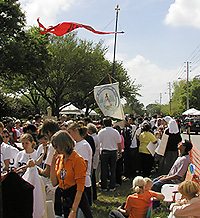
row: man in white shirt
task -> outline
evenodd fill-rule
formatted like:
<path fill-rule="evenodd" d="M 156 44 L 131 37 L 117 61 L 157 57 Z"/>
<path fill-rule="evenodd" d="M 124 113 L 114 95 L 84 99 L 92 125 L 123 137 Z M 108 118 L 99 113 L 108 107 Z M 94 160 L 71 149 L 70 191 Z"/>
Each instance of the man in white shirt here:
<path fill-rule="evenodd" d="M 115 190 L 116 182 L 116 170 L 117 152 L 121 152 L 121 137 L 119 133 L 116 129 L 112 128 L 112 122 L 110 118 L 106 118 L 103 120 L 104 128 L 100 130 L 98 134 L 101 148 L 101 187 L 103 191 L 105 191 L 109 188 L 110 192 Z M 108 174 L 110 177 L 110 182 L 109 187 L 107 183 L 108 178 Z"/>

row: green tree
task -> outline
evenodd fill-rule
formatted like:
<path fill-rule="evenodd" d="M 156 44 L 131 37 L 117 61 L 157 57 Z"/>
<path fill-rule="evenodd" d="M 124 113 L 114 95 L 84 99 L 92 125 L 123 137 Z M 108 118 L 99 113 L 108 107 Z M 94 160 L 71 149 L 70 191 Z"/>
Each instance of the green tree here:
<path fill-rule="evenodd" d="M 40 35 L 38 29 L 34 27 L 25 32 L 25 37 L 21 41 L 22 45 L 21 46 L 21 51 L 23 54 L 23 59 L 21 62 L 20 70 L 17 70 L 9 68 L 0 76 L 0 82 L 6 94 L 7 93 L 11 93 L 18 96 L 24 95 L 30 102 L 34 107 L 33 113 L 39 113 L 40 111 L 41 105 L 39 104 L 41 100 L 41 96 L 35 87 L 35 77 L 39 80 L 40 76 L 45 69 L 46 63 L 49 59 L 49 55 L 47 49 L 48 37 Z M 14 50 L 9 52 L 14 53 Z M 41 76 L 44 77 L 44 75 Z"/>
<path fill-rule="evenodd" d="M 198 78 L 194 78 L 190 83 L 190 93 L 189 100 L 190 108 L 195 108 L 199 110 L 200 110 L 200 79 Z"/>
<path fill-rule="evenodd" d="M 34 82 L 35 87 L 41 95 L 48 103 L 52 108 L 54 114 L 58 116 L 59 112 L 59 107 L 64 104 L 71 102 L 72 103 L 80 104 L 81 100 L 83 100 L 87 94 L 91 89 L 96 78 L 102 74 L 104 67 L 105 58 L 103 56 L 104 49 L 100 43 L 95 45 L 91 42 L 83 41 L 77 38 L 75 34 L 69 34 L 64 37 L 51 37 L 50 42 L 48 49 L 52 59 L 47 63 L 43 74 L 38 75 L 34 74 L 29 74 L 29 79 Z"/>
<path fill-rule="evenodd" d="M 174 83 L 173 87 L 174 89 L 172 98 L 171 102 L 172 108 L 172 115 L 176 115 L 180 114 L 187 109 L 187 82 L 184 80 L 180 80 L 182 81 L 176 82 Z M 195 107 L 193 108 L 200 109 L 200 94 L 199 96 L 200 90 L 200 80 L 197 78 L 195 78 L 188 82 L 188 84 L 189 90 L 188 88 L 189 94 L 189 102 L 190 108 Z M 162 106 L 163 109 L 169 108 L 169 105 L 164 106 L 166 107 Z M 166 111 L 167 110 L 163 111 L 166 112 Z"/>
<path fill-rule="evenodd" d="M 186 81 L 182 80 L 183 81 L 175 82 L 174 81 L 173 87 L 173 91 L 174 89 L 171 101 L 172 115 L 176 115 L 180 114 L 185 110 L 186 106 Z"/>
<path fill-rule="evenodd" d="M 159 104 L 150 104 L 146 106 L 146 110 L 147 114 L 149 114 L 151 116 L 155 114 L 160 114 L 161 112 L 161 105 Z"/>
<path fill-rule="evenodd" d="M 23 59 L 22 45 L 22 41 L 25 35 L 24 32 L 25 21 L 25 17 L 20 8 L 20 5 L 17 0 L 1 0 L 0 3 L 0 42 L 1 51 L 0 68 L 0 72 L 1 76 L 5 76 L 9 73 L 13 73 L 17 71 L 17 70 L 21 70 L 21 62 Z"/>
<path fill-rule="evenodd" d="M 46 65 L 44 73 L 39 75 L 30 73 L 28 78 L 32 81 L 35 87 L 43 98 L 45 99 L 52 108 L 55 115 L 59 115 L 60 106 L 70 102 L 80 108 L 86 107 L 95 108 L 95 101 L 92 93 L 94 86 L 103 83 L 109 82 L 108 73 L 111 71 L 112 65 L 109 61 L 105 59 L 105 54 L 107 49 L 102 42 L 96 43 L 77 38 L 75 33 L 66 35 L 65 37 L 57 37 L 51 36 L 48 46 L 48 51 L 51 56 L 50 61 Z M 127 97 L 135 95 L 136 88 L 131 83 L 129 78 L 121 63 L 116 65 L 116 78 L 120 83 L 121 97 Z"/>

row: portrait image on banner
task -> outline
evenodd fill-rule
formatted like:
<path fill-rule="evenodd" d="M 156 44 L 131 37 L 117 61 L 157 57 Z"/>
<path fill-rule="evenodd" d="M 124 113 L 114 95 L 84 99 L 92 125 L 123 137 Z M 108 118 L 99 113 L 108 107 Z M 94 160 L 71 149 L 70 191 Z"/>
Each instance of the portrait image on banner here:
<path fill-rule="evenodd" d="M 104 116 L 108 116 L 119 119 L 124 119 L 124 114 L 122 106 L 120 101 L 119 88 L 119 83 L 115 83 L 111 84 L 108 84 L 94 87 L 94 96 L 97 103 Z"/>

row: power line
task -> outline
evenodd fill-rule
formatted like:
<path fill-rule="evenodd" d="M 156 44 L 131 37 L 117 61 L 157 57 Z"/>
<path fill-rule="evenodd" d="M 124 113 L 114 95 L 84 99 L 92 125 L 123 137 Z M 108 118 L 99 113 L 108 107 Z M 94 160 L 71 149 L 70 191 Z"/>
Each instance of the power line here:
<path fill-rule="evenodd" d="M 196 57 L 196 56 L 200 51 L 200 43 L 189 56 L 186 60 L 188 60 L 192 61 L 192 59 Z M 195 53 L 196 51 L 196 55 Z"/>
<path fill-rule="evenodd" d="M 183 75 L 185 71 L 185 67 L 184 63 L 183 63 L 179 70 L 177 74 L 177 78 L 181 77 L 182 75 L 182 73 Z"/>
<path fill-rule="evenodd" d="M 200 60 L 200 44 L 199 44 L 188 57 L 186 60 L 191 60 L 189 61 L 193 64 L 197 64 Z M 177 77 L 177 79 L 182 77 L 185 73 L 186 72 L 185 68 L 185 64 L 183 63 L 180 67 L 175 77 Z M 195 66 L 197 67 L 193 68 L 193 70 L 197 68 L 199 66 Z"/>
<path fill-rule="evenodd" d="M 114 17 L 102 30 L 104 30 L 102 31 L 106 30 L 107 27 L 111 25 L 111 23 L 113 23 L 115 19 Z"/>
<path fill-rule="evenodd" d="M 197 64 L 200 60 L 200 56 L 199 59 L 194 62 L 191 63 L 193 64 Z"/>

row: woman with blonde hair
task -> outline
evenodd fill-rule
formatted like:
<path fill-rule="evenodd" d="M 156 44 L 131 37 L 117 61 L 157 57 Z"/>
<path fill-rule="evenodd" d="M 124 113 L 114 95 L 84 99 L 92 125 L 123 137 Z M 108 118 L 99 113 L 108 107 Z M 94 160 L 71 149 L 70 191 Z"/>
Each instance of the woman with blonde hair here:
<path fill-rule="evenodd" d="M 138 176 L 134 178 L 132 185 L 133 190 L 133 194 L 128 196 L 126 202 L 124 209 L 118 208 L 120 209 L 118 209 L 121 214 L 111 211 L 110 216 L 111 217 L 116 218 L 120 217 L 137 218 L 145 218 L 149 207 L 150 207 L 151 203 L 151 198 L 153 197 L 159 200 L 163 200 L 164 199 L 164 195 L 160 193 L 149 190 L 145 190 L 146 183 L 143 177 L 142 176 Z"/>
<path fill-rule="evenodd" d="M 171 213 L 170 213 L 169 217 L 182 218 L 186 217 L 193 218 L 200 218 L 200 196 L 199 198 L 200 190 L 200 186 L 196 182 L 190 181 L 184 181 L 179 185 L 178 190 L 182 195 L 182 199 L 174 203 L 170 206 Z"/>
<path fill-rule="evenodd" d="M 53 146 L 56 151 L 53 157 L 51 167 L 50 176 L 53 186 L 58 186 L 56 191 L 59 192 L 61 198 L 55 200 L 55 211 L 56 215 L 62 216 L 63 212 L 65 218 L 75 218 L 77 214 L 78 207 L 80 207 L 86 218 L 92 218 L 92 216 L 87 198 L 84 191 L 85 182 L 86 174 L 86 164 L 84 160 L 74 149 L 75 142 L 69 134 L 65 130 L 60 130 L 53 135 L 51 141 Z"/>

